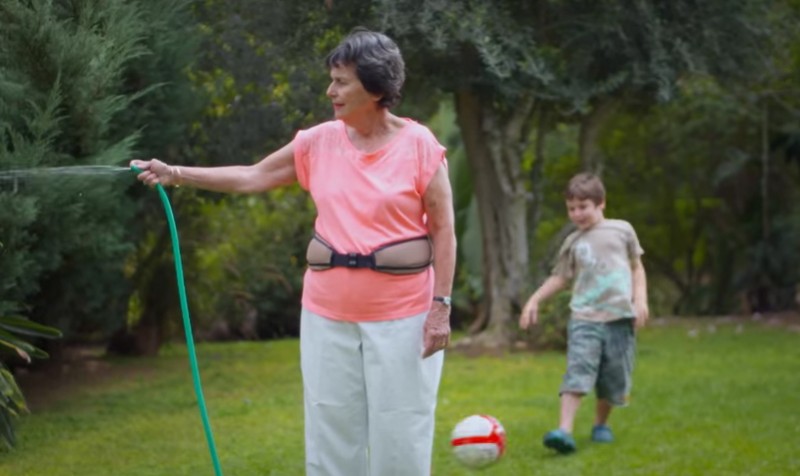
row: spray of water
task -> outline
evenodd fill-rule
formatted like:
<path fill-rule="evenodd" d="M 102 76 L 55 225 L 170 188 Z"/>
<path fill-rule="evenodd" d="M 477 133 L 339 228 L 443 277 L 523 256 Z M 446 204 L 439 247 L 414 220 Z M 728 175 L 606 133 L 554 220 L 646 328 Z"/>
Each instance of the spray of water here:
<path fill-rule="evenodd" d="M 48 176 L 52 175 L 65 176 L 102 176 L 113 175 L 131 172 L 128 167 L 101 165 L 90 165 L 86 166 L 74 166 L 52 167 L 22 169 L 6 170 L 0 170 L 0 180 L 14 180 L 22 178 L 28 178 Z"/>

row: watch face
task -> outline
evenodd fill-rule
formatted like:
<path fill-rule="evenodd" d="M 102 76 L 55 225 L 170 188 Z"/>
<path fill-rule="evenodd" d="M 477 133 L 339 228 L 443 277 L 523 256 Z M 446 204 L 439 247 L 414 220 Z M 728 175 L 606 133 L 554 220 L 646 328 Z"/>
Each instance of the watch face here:
<path fill-rule="evenodd" d="M 436 296 L 432 299 L 435 301 L 440 302 L 447 306 L 451 306 L 451 297 L 449 296 Z"/>

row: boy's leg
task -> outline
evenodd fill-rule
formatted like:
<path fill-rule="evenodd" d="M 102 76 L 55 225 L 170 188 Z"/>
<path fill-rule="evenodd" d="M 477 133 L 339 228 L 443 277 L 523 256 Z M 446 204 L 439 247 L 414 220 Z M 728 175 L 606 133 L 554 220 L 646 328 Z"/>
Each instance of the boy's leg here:
<path fill-rule="evenodd" d="M 592 428 L 591 437 L 593 442 L 608 443 L 613 442 L 614 438 L 613 433 L 607 425 L 608 419 L 613 408 L 612 404 L 607 400 L 598 398 L 596 405 L 596 412 L 595 423 Z"/>
<path fill-rule="evenodd" d="M 635 347 L 635 335 L 632 318 L 606 324 L 607 330 L 603 346 L 603 353 L 596 387 L 597 399 L 595 424 L 592 430 L 592 440 L 598 442 L 610 442 L 614 440 L 613 434 L 607 423 L 614 406 L 626 406 L 631 387 Z"/>
<path fill-rule="evenodd" d="M 569 453 L 575 450 L 575 443 L 572 434 L 574 426 L 574 419 L 581 402 L 581 398 L 595 386 L 602 348 L 602 334 L 603 326 L 599 323 L 576 320 L 571 320 L 568 326 L 568 337 L 567 368 L 560 390 L 561 406 L 559 424 L 559 428 L 546 434 L 543 441 L 546 446 L 556 450 L 561 453 Z"/>
<path fill-rule="evenodd" d="M 561 393 L 561 403 L 559 428 L 564 431 L 571 434 L 573 432 L 575 416 L 580 406 L 583 395 L 570 392 Z"/>
<path fill-rule="evenodd" d="M 596 408 L 595 425 L 606 425 L 611 413 L 613 409 L 613 405 L 609 401 L 604 399 L 598 398 L 596 404 Z"/>
<path fill-rule="evenodd" d="M 306 476 L 368 476 L 367 439 L 367 409 L 363 374 L 360 332 L 355 324 L 328 319 L 303 309 L 301 315 L 300 343 L 301 351 L 301 365 L 304 389 Z"/>
<path fill-rule="evenodd" d="M 559 424 L 559 428 L 551 431 L 545 434 L 543 440 L 543 444 L 547 447 L 555 450 L 563 454 L 571 453 L 577 448 L 572 434 L 572 430 L 574 425 L 574 418 L 581 402 L 582 395 L 568 392 L 560 394 L 561 408 Z"/>
<path fill-rule="evenodd" d="M 595 390 L 596 390 L 598 400 L 605 400 L 610 406 L 623 406 L 627 405 L 632 383 L 632 373 L 634 364 L 635 346 L 635 334 L 633 326 L 633 319 L 625 319 L 605 324 L 607 332 L 604 339 L 600 366 Z"/>
<path fill-rule="evenodd" d="M 441 351 L 423 360 L 423 326 L 428 313 L 423 313 L 409 318 L 359 324 L 363 338 L 365 380 L 368 404 L 369 434 L 369 464 L 371 476 L 425 476 L 430 474 L 433 444 L 436 402 L 445 353 Z"/>
<path fill-rule="evenodd" d="M 580 405 L 581 398 L 595 387 L 602 356 L 603 324 L 599 323 L 576 320 L 571 320 L 568 326 L 568 338 L 567 369 L 560 388 L 561 402 L 561 409 L 560 428 L 572 432 L 574 424 L 574 417 Z"/>

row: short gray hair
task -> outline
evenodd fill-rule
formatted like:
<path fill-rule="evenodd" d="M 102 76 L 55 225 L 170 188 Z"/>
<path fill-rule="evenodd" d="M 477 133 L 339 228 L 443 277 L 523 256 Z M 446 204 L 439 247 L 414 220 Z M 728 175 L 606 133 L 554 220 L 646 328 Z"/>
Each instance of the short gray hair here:
<path fill-rule="evenodd" d="M 353 30 L 326 57 L 325 64 L 329 69 L 335 66 L 354 66 L 357 75 L 365 90 L 370 93 L 383 96 L 378 103 L 380 107 L 389 108 L 399 103 L 401 96 L 401 90 L 405 80 L 405 65 L 399 48 L 395 42 L 387 36 L 381 33 L 358 27 Z"/>

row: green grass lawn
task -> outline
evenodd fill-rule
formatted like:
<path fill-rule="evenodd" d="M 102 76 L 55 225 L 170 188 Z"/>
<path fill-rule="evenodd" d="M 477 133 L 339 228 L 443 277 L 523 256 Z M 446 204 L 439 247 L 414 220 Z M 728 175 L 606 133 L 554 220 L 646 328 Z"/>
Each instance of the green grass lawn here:
<path fill-rule="evenodd" d="M 569 456 L 556 456 L 541 446 L 541 435 L 556 425 L 558 410 L 557 390 L 564 367 L 563 353 L 511 354 L 506 357 L 469 358 L 452 352 L 447 356 L 439 400 L 433 474 L 437 476 L 488 475 L 800 475 L 800 333 L 750 324 L 682 324 L 654 326 L 641 333 L 631 406 L 617 411 L 611 421 L 618 441 L 609 445 L 592 444 L 588 438 L 594 401 L 588 397 L 579 413 L 576 430 L 579 452 Z M 115 373 L 128 378 L 111 379 L 75 389 L 23 419 L 18 426 L 19 443 L 15 451 L 0 454 L 0 476 L 197 476 L 214 474 L 195 399 L 185 347 L 171 345 L 159 358 L 109 361 Z M 226 476 L 272 475 L 303 476 L 302 394 L 297 341 L 288 341 L 198 345 L 198 353 L 204 390 L 223 472 Z M 502 422 L 508 434 L 508 451 L 499 463 L 478 473 L 460 467 L 449 451 L 449 433 L 457 421 L 473 413 L 490 413 Z"/>

